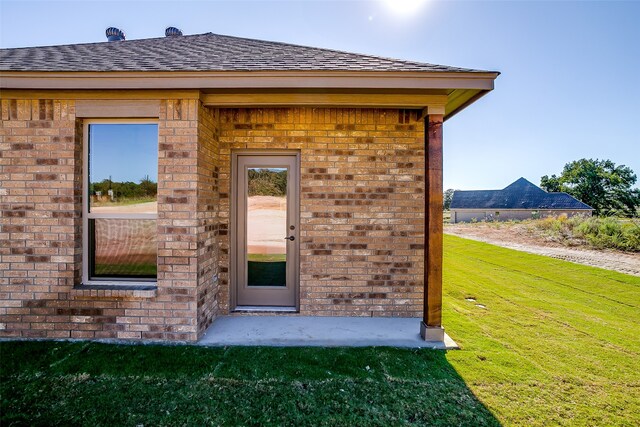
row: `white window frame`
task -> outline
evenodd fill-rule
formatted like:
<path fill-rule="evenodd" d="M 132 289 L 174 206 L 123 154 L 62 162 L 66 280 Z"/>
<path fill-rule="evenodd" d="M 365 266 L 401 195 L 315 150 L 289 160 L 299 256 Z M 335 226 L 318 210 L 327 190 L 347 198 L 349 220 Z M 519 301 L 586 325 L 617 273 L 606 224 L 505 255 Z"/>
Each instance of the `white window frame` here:
<path fill-rule="evenodd" d="M 141 285 L 148 286 L 157 283 L 157 278 L 122 278 L 118 277 L 111 278 L 107 277 L 103 278 L 91 278 L 89 274 L 90 253 L 89 248 L 90 234 L 89 223 L 89 219 L 152 219 L 156 220 L 156 231 L 157 229 L 157 213 L 120 213 L 116 214 L 96 213 L 89 213 L 89 202 L 90 198 L 89 191 L 89 126 L 93 124 L 153 124 L 158 125 L 158 120 L 150 119 L 87 119 L 83 120 L 83 136 L 82 205 L 83 228 L 82 233 L 83 254 L 82 259 L 82 285 L 124 286 Z M 159 134 L 156 143 L 159 147 Z"/>

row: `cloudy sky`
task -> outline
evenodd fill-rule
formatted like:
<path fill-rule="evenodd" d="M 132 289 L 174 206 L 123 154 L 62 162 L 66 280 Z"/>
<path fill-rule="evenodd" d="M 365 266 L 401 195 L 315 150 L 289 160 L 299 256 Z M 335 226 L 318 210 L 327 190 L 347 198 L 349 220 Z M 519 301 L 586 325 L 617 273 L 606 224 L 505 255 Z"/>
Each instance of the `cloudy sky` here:
<path fill-rule="evenodd" d="M 0 0 L 0 48 L 104 41 L 105 27 L 118 26 L 132 39 L 164 36 L 165 26 L 177 26 L 187 35 L 208 32 L 277 41 L 449 65 L 500 71 L 495 90 L 445 124 L 445 188 L 470 189 L 502 188 L 521 176 L 537 184 L 542 175 L 561 172 L 564 163 L 582 158 L 606 158 L 628 166 L 640 175 L 640 24 L 640 2 L 496 1 L 377 0 L 365 1 L 309 0 L 289 1 L 134 1 L 60 1 Z"/>

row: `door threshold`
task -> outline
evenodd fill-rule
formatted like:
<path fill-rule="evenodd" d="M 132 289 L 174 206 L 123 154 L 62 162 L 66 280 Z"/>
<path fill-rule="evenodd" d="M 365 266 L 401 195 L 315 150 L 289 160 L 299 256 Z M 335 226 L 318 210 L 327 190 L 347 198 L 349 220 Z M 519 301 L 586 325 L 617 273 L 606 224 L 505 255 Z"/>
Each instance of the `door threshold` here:
<path fill-rule="evenodd" d="M 274 312 L 298 313 L 297 307 L 267 306 L 238 306 L 232 311 L 237 312 L 265 313 Z"/>

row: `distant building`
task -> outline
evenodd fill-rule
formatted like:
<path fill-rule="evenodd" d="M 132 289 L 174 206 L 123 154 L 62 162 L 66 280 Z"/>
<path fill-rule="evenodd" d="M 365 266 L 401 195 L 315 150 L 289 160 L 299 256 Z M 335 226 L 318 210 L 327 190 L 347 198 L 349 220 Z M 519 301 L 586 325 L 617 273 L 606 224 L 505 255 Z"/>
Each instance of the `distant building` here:
<path fill-rule="evenodd" d="M 553 216 L 564 214 L 568 216 L 580 215 L 591 216 L 594 209 L 566 193 L 548 193 L 524 178 L 520 178 L 513 183 L 501 190 L 454 191 L 451 205 L 451 223 L 490 220 L 520 220 Z"/>

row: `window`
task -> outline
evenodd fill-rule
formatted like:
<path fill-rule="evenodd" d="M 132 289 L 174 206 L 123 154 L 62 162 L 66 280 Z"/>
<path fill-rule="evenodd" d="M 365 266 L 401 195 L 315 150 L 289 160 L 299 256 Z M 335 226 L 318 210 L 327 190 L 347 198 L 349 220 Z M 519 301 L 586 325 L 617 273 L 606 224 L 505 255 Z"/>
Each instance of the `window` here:
<path fill-rule="evenodd" d="M 84 170 L 83 207 L 84 211 L 83 248 L 83 284 L 122 284 L 155 281 L 157 276 L 157 188 L 158 166 L 158 126 L 155 122 L 126 120 L 116 121 L 87 121 L 84 126 Z"/>

